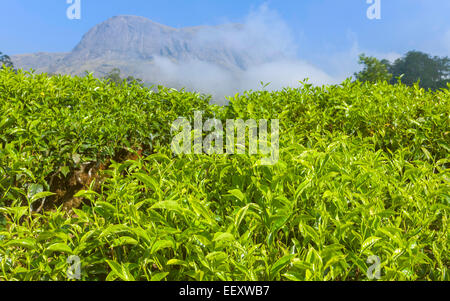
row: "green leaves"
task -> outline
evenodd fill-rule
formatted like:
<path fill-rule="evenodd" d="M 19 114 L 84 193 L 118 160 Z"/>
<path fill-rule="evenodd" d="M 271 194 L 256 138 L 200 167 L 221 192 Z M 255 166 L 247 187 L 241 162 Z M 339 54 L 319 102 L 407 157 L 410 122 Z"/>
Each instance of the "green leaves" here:
<path fill-rule="evenodd" d="M 106 279 L 110 280 L 114 280 L 113 278 L 119 277 L 122 281 L 135 281 L 135 279 L 131 274 L 129 270 L 129 264 L 125 265 L 121 265 L 116 262 L 110 260 L 106 260 L 107 264 L 108 264 L 112 271 L 111 272 Z"/>
<path fill-rule="evenodd" d="M 234 241 L 234 236 L 232 234 L 228 233 L 216 233 L 214 239 L 212 240 L 216 242 L 229 241 Z"/>
<path fill-rule="evenodd" d="M 174 201 L 162 201 L 154 204 L 151 208 L 154 209 L 160 209 L 176 211 L 182 212 L 183 210 L 183 209 L 178 202 Z"/>
<path fill-rule="evenodd" d="M 151 254 L 153 254 L 163 249 L 169 248 L 173 249 L 175 246 L 173 241 L 169 240 L 157 240 L 153 245 L 151 249 Z"/>
<path fill-rule="evenodd" d="M 63 243 L 55 243 L 46 248 L 45 251 L 47 253 L 57 252 L 61 252 L 69 254 L 72 254 L 72 252 L 71 248 L 67 245 Z"/>
<path fill-rule="evenodd" d="M 138 241 L 131 237 L 123 236 L 118 238 L 114 240 L 111 246 L 112 248 L 122 246 L 129 245 L 133 246 L 138 244 Z"/>
<path fill-rule="evenodd" d="M 31 197 L 30 201 L 33 202 L 39 199 L 45 198 L 49 196 L 55 195 L 55 193 L 49 192 L 40 192 L 35 194 Z"/>
<path fill-rule="evenodd" d="M 74 254 L 81 259 L 83 280 L 163 281 L 256 280 L 368 280 L 369 256 L 380 257 L 382 280 L 449 280 L 448 263 L 449 196 L 448 153 L 450 91 L 429 92 L 399 85 L 342 82 L 342 85 L 319 87 L 304 83 L 297 89 L 287 88 L 277 92 L 259 91 L 238 94 L 224 107 L 210 106 L 208 98 L 197 94 L 160 88 L 157 93 L 136 85 L 119 86 L 106 84 L 90 75 L 80 78 L 30 74 L 0 70 L 0 165 L 0 280 L 67 280 L 67 257 Z M 170 124 L 179 117 L 191 118 L 194 111 L 203 111 L 204 118 L 233 119 L 280 119 L 280 162 L 273 166 L 258 166 L 254 157 L 247 155 L 214 156 L 200 155 L 174 156 L 170 146 L 171 139 Z M 46 206 L 39 213 L 33 212 L 30 203 L 44 201 Z"/>
<path fill-rule="evenodd" d="M 159 183 L 154 179 L 150 176 L 145 174 L 139 173 L 138 173 L 134 175 L 134 176 L 145 184 L 146 186 L 147 187 L 151 189 L 155 192 L 158 192 L 159 190 Z"/>
<path fill-rule="evenodd" d="M 361 253 L 362 253 L 367 249 L 371 247 L 380 240 L 382 239 L 378 237 L 369 237 L 362 243 L 361 248 Z"/>
<path fill-rule="evenodd" d="M 228 192 L 239 200 L 242 201 L 244 201 L 245 197 L 245 194 L 241 191 L 238 189 L 234 189 L 229 191 Z"/>
<path fill-rule="evenodd" d="M 29 250 L 33 250 L 37 248 L 37 246 L 36 242 L 32 239 L 15 239 L 9 241 L 4 244 L 5 247 L 19 247 L 24 248 Z"/>
<path fill-rule="evenodd" d="M 295 256 L 293 255 L 286 255 L 281 258 L 271 266 L 269 274 L 270 276 L 269 275 L 270 280 L 275 280 L 279 272 L 285 268 Z"/>

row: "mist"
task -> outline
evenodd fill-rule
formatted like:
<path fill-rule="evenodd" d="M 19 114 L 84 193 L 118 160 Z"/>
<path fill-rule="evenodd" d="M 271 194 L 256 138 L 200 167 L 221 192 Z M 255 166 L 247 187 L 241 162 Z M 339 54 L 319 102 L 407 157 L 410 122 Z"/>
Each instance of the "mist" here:
<path fill-rule="evenodd" d="M 236 60 L 235 67 L 229 68 L 230 64 L 223 64 L 190 58 L 180 61 L 158 56 L 154 57 L 154 64 L 158 72 L 158 84 L 175 87 L 207 94 L 211 94 L 215 103 L 222 104 L 226 103 L 225 96 L 232 96 L 247 90 L 258 90 L 262 88 L 261 82 L 269 85 L 264 89 L 271 90 L 279 90 L 285 87 L 296 87 L 300 85 L 300 81 L 307 79 L 309 83 L 318 85 L 339 83 L 338 79 L 329 75 L 315 66 L 299 58 L 297 54 L 301 46 L 296 44 L 293 34 L 284 20 L 266 5 L 262 5 L 247 16 L 242 24 L 231 24 L 220 26 L 200 28 L 196 33 L 192 44 L 200 48 L 207 48 L 211 45 L 223 45 L 227 51 L 224 55 L 225 59 L 231 61 Z"/>

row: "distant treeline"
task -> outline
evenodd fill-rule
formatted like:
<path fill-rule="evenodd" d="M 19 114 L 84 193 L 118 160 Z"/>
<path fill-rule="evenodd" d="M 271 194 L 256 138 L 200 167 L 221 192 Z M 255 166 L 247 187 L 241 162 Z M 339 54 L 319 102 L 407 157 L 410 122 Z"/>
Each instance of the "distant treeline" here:
<path fill-rule="evenodd" d="M 434 56 L 418 51 L 410 51 L 407 54 L 391 63 L 387 60 L 378 60 L 377 58 L 365 56 L 364 53 L 360 55 L 359 63 L 364 66 L 363 70 L 355 74 L 356 80 L 363 82 L 387 81 L 394 84 L 400 81 L 404 84 L 411 86 L 418 82 L 420 87 L 426 89 L 436 90 L 447 87 L 450 82 L 450 59 L 447 57 L 440 57 Z"/>

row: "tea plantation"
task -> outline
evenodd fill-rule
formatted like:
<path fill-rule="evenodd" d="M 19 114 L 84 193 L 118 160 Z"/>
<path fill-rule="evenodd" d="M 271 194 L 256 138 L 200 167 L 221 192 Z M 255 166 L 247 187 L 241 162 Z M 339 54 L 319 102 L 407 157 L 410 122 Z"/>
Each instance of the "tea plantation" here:
<path fill-rule="evenodd" d="M 155 91 L 136 84 L 113 84 L 92 77 L 49 76 L 5 69 L 0 71 L 0 280 L 163 280 L 370 280 L 370 271 L 379 270 L 379 280 L 449 280 L 450 138 L 450 89 L 429 92 L 419 88 L 380 82 L 375 84 L 346 81 L 339 85 L 318 87 L 303 82 L 300 88 L 287 88 L 277 92 L 259 91 L 237 95 L 225 106 L 210 105 L 208 96 L 160 87 Z M 203 118 L 234 119 L 280 119 L 280 159 L 274 166 L 258 166 L 258 155 L 174 155 L 170 146 L 172 138 L 171 123 L 179 117 L 193 119 L 195 111 L 203 111 Z M 74 266 L 79 258 L 78 275 Z"/>

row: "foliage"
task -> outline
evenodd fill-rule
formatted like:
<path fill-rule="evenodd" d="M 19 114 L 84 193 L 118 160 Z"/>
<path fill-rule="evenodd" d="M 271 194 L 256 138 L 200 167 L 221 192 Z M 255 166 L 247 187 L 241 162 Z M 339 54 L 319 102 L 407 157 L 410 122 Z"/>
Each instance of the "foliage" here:
<path fill-rule="evenodd" d="M 363 70 L 358 73 L 355 73 L 354 75 L 356 79 L 362 82 L 390 81 L 393 75 L 389 73 L 387 64 L 390 62 L 384 60 L 380 61 L 374 57 L 369 57 L 362 53 L 359 57 L 359 64 L 364 66 Z"/>
<path fill-rule="evenodd" d="M 2 52 L 0 52 L 0 69 L 5 68 L 3 67 L 9 68 L 13 68 L 13 64 L 9 56 L 5 54 L 2 54 Z"/>
<path fill-rule="evenodd" d="M 106 80 L 116 84 L 120 84 L 124 82 L 126 82 L 129 84 L 135 83 L 142 84 L 142 80 L 141 79 L 137 79 L 132 76 L 128 76 L 127 78 L 121 78 L 121 71 L 119 68 L 115 68 L 111 70 L 104 78 Z"/>
<path fill-rule="evenodd" d="M 402 84 L 345 82 L 340 85 L 317 87 L 305 83 L 298 89 L 284 89 L 277 92 L 257 91 L 236 95 L 225 108 L 209 105 L 209 97 L 161 87 L 155 92 L 136 84 L 113 85 L 93 77 L 45 76 L 4 69 L 0 74 L 0 280 L 67 280 L 68 255 L 77 255 L 81 260 L 81 280 L 367 280 L 368 256 L 375 255 L 381 258 L 381 280 L 449 280 L 448 224 L 449 212 L 450 90 L 432 92 Z M 174 156 L 170 148 L 170 124 L 179 116 L 193 119 L 194 111 L 203 111 L 204 118 L 235 119 L 280 119 L 280 161 L 275 166 L 257 166 L 257 155 L 192 155 Z M 51 177 L 67 178 L 85 162 L 104 162 L 125 148 L 129 150 L 144 149 L 142 155 L 130 160 L 114 160 L 101 174 L 104 179 L 97 190 L 93 184 L 78 188 L 75 197 L 84 198 L 84 204 L 67 212 L 61 207 L 35 212 L 30 205 L 51 196 Z"/>
<path fill-rule="evenodd" d="M 450 59 L 447 57 L 432 57 L 428 54 L 417 51 L 410 51 L 403 57 L 396 60 L 393 64 L 389 66 L 389 70 L 393 75 L 393 83 L 399 77 L 403 75 L 401 81 L 405 84 L 411 86 L 415 83 L 420 80 L 420 86 L 425 89 L 430 89 L 435 90 L 447 87 L 447 83 L 450 83 Z"/>

